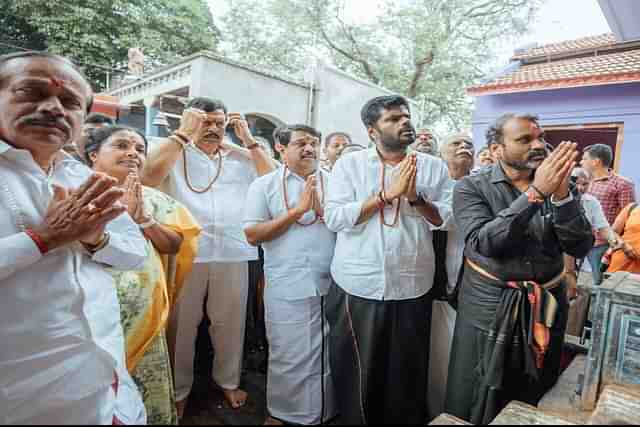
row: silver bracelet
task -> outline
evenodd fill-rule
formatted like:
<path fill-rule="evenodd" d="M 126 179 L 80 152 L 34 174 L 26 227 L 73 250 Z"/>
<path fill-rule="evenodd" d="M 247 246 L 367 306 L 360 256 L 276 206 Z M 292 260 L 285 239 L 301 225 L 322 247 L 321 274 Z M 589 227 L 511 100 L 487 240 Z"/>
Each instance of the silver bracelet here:
<path fill-rule="evenodd" d="M 152 217 L 150 217 L 150 218 L 147 222 L 139 224 L 138 223 L 139 228 L 143 230 L 151 227 L 157 224 L 156 220 Z"/>

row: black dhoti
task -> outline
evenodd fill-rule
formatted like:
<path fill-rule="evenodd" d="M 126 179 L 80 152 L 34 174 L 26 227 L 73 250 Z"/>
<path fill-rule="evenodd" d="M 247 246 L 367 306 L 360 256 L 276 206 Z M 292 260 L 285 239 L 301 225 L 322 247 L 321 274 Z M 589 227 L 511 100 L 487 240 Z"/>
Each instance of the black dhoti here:
<path fill-rule="evenodd" d="M 330 348 L 331 366 L 340 414 L 339 419 L 342 424 L 423 424 L 427 421 L 426 400 L 432 300 L 428 295 L 415 299 L 398 301 L 369 300 L 350 295 L 334 284 L 327 298 L 327 317 L 330 324 Z"/>
<path fill-rule="evenodd" d="M 562 285 L 550 291 L 558 302 L 558 308 L 554 323 L 550 330 L 550 345 L 544 359 L 544 367 L 536 372 L 537 379 L 526 373 L 531 364 L 526 363 L 526 357 L 520 357 L 528 344 L 525 339 L 514 339 L 521 325 L 516 322 L 510 334 L 504 334 L 507 319 L 504 315 L 509 314 L 505 309 L 518 291 L 501 288 L 471 268 L 465 268 L 449 369 L 445 412 L 475 424 L 488 424 L 510 401 L 515 400 L 536 405 L 541 398 L 556 382 L 559 377 L 564 336 L 568 317 L 568 305 L 566 297 L 566 287 Z"/>

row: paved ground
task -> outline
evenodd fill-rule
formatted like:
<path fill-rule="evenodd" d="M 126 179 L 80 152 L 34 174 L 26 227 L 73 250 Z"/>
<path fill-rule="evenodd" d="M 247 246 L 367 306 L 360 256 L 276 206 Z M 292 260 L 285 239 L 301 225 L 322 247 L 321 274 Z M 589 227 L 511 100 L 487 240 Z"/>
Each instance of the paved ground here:
<path fill-rule="evenodd" d="M 196 378 L 193 391 L 186 409 L 182 425 L 263 425 L 266 415 L 266 349 L 260 350 L 249 346 L 245 360 L 241 386 L 250 396 L 246 406 L 238 410 L 231 409 L 226 403 L 220 390 L 216 388 L 210 378 L 210 365 L 213 355 L 206 330 L 207 325 L 203 324 L 198 339 L 198 350 L 195 364 Z M 591 282 L 590 273 L 581 273 L 579 280 L 580 286 L 589 286 Z M 337 424 L 339 420 L 334 420 L 333 424 Z"/>

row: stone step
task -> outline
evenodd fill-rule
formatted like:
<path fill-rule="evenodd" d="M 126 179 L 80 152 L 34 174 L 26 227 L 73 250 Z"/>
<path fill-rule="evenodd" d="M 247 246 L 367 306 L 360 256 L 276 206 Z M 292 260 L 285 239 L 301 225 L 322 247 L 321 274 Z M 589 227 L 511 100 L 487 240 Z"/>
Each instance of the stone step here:
<path fill-rule="evenodd" d="M 580 396 L 575 392 L 578 388 L 578 384 L 584 374 L 587 356 L 582 354 L 576 356 L 572 363 L 563 373 L 556 384 L 541 400 L 538 405 L 538 410 L 550 414 L 559 416 L 577 424 L 586 424 L 592 414 L 582 410 Z"/>
<path fill-rule="evenodd" d="M 552 414 L 544 413 L 537 408 L 521 402 L 513 401 L 502 411 L 490 425 L 579 425 L 562 417 Z"/>
<path fill-rule="evenodd" d="M 473 425 L 465 421 L 454 416 L 447 414 L 442 414 L 435 419 L 428 425 L 438 426 L 457 425 L 468 426 Z"/>
<path fill-rule="evenodd" d="M 587 424 L 591 425 L 640 425 L 640 386 L 619 385 L 606 386 L 600 397 L 596 409 Z"/>

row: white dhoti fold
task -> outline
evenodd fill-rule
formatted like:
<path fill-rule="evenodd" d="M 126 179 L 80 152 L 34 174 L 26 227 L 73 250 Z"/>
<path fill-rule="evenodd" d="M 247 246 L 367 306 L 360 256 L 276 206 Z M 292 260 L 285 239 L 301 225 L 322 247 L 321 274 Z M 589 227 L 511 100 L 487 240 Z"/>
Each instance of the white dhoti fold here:
<path fill-rule="evenodd" d="M 429 414 L 433 419 L 444 412 L 447 385 L 448 369 L 457 313 L 447 302 L 437 301 L 433 301 L 433 308 L 431 330 L 430 357 L 427 400 L 428 404 Z"/>
<path fill-rule="evenodd" d="M 274 297 L 267 286 L 265 294 L 265 318 L 267 338 L 269 343 L 269 357 L 267 383 L 267 408 L 271 416 L 284 422 L 296 424 L 316 424 L 333 418 L 336 414 L 336 408 L 329 362 L 329 326 L 326 320 L 321 314 L 321 296 L 298 300 L 286 300 Z M 322 361 L 322 328 L 324 328 L 324 367 Z M 324 369 L 324 406 L 322 402 L 322 375 Z"/>

